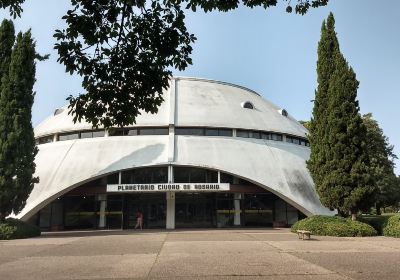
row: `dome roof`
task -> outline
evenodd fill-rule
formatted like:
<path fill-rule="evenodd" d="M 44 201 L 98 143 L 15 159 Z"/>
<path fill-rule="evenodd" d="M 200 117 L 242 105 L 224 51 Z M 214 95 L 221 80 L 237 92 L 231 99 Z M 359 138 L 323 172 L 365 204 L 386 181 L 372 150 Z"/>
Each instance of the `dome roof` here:
<path fill-rule="evenodd" d="M 131 126 L 142 127 L 147 126 L 167 126 L 172 123 L 176 126 L 192 126 L 215 127 L 238 128 L 278 132 L 305 137 L 307 130 L 283 109 L 272 104 L 253 91 L 243 87 L 223 82 L 196 78 L 173 77 L 170 88 L 164 92 L 164 101 L 157 114 L 143 113 L 137 117 L 137 123 Z M 53 115 L 41 122 L 35 129 L 35 136 L 38 137 L 58 133 L 81 130 L 92 129 L 91 125 L 85 122 L 73 123 L 72 116 L 68 114 L 68 106 L 56 110 Z"/>

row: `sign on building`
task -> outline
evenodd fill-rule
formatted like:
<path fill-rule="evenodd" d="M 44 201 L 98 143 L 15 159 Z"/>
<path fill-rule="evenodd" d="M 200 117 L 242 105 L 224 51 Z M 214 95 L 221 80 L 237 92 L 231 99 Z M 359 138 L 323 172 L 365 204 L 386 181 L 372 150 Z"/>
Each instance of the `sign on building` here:
<path fill-rule="evenodd" d="M 111 184 L 107 185 L 107 192 L 167 192 L 171 191 L 178 192 L 205 192 L 230 191 L 230 183 L 166 183 L 164 184 Z"/>

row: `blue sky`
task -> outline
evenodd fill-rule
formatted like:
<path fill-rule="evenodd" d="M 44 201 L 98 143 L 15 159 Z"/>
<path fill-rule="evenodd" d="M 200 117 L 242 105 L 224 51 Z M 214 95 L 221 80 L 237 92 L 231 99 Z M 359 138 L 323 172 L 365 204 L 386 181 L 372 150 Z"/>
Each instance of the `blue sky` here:
<path fill-rule="evenodd" d="M 198 39 L 194 46 L 193 65 L 177 75 L 194 76 L 221 80 L 249 87 L 277 105 L 286 108 L 289 113 L 299 120 L 308 120 L 311 115 L 316 79 L 317 44 L 319 39 L 321 24 L 331 10 L 334 14 L 341 50 L 355 71 L 360 82 L 358 96 L 362 113 L 371 112 L 389 138 L 391 144 L 395 145 L 395 152 L 400 158 L 400 131 L 399 127 L 400 115 L 400 31 L 400 18 L 398 14 L 400 7 L 400 0 L 388 0 L 378 3 L 373 0 L 331 0 L 327 7 L 310 10 L 305 16 L 286 13 L 284 4 L 267 10 L 243 8 L 227 13 L 187 13 L 186 23 L 189 31 L 195 34 Z M 16 30 L 24 30 L 31 28 L 37 43 L 37 50 L 43 54 L 48 53 L 52 56 L 48 61 L 38 63 L 35 89 L 37 93 L 33 110 L 33 124 L 37 125 L 58 107 L 66 103 L 65 98 L 81 92 L 80 78 L 65 73 L 63 66 L 57 63 L 57 53 L 52 49 L 55 41 L 52 36 L 55 29 L 63 27 L 61 17 L 69 7 L 69 0 L 25 0 L 23 18 L 16 20 Z M 7 11 L 0 11 L 2 17 L 9 17 Z M 397 161 L 397 174 L 400 174 L 400 161 Z"/>

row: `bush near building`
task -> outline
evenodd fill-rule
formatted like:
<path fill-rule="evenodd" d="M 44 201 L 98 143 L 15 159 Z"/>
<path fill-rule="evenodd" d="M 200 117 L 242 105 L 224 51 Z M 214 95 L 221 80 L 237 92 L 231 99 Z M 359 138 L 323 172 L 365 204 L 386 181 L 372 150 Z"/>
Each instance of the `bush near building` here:
<path fill-rule="evenodd" d="M 291 227 L 291 231 L 295 232 L 298 230 L 306 230 L 310 231 L 313 235 L 330 236 L 346 237 L 363 236 L 373 236 L 377 235 L 377 231 L 371 226 L 365 223 L 344 218 L 340 217 L 334 217 L 328 216 L 317 215 L 310 217 L 306 218 L 297 222 Z"/>
<path fill-rule="evenodd" d="M 16 219 L 9 218 L 5 222 L 0 224 L 0 240 L 18 239 L 25 238 L 40 236 L 41 232 L 39 227 L 32 225 Z"/>
<path fill-rule="evenodd" d="M 359 221 L 368 224 L 374 228 L 377 231 L 378 235 L 383 235 L 384 233 L 384 229 L 386 226 L 388 222 L 388 219 L 393 215 L 361 215 L 357 217 L 358 222 Z"/>
<path fill-rule="evenodd" d="M 400 215 L 392 215 L 388 220 L 386 225 L 383 230 L 383 232 L 385 236 L 396 237 L 400 237 Z"/>

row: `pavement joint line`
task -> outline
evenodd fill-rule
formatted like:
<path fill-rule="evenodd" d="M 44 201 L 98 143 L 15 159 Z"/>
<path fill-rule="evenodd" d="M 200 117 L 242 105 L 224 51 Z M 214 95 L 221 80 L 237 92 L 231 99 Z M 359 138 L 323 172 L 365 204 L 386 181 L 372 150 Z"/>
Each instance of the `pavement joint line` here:
<path fill-rule="evenodd" d="M 161 245 L 160 250 L 159 250 L 153 263 L 147 274 L 146 279 L 149 279 L 150 274 L 151 274 L 156 263 L 158 262 L 159 258 L 159 257 L 164 246 L 168 238 L 168 236 L 170 232 L 167 232 L 165 235 L 164 239 Z"/>
<path fill-rule="evenodd" d="M 290 255 L 298 259 L 310 264 L 326 270 L 331 272 L 333 272 L 329 274 L 336 274 L 344 278 L 345 279 L 354 279 L 350 277 L 349 277 L 346 275 L 344 275 L 334 270 L 329 269 L 319 265 L 313 263 L 300 257 L 295 255 L 295 251 L 291 252 L 286 252 L 280 248 L 275 245 L 272 244 L 268 241 L 263 241 L 272 247 L 276 249 L 281 253 Z"/>
<path fill-rule="evenodd" d="M 292 256 L 305 262 L 316 266 L 320 268 L 322 268 L 329 271 L 333 274 L 339 275 L 339 276 L 349 280 L 354 280 L 354 278 L 352 278 L 337 271 L 329 269 L 325 267 L 311 262 L 300 257 L 295 255 L 294 252 L 290 253 L 289 252 L 285 254 L 287 254 Z"/>

